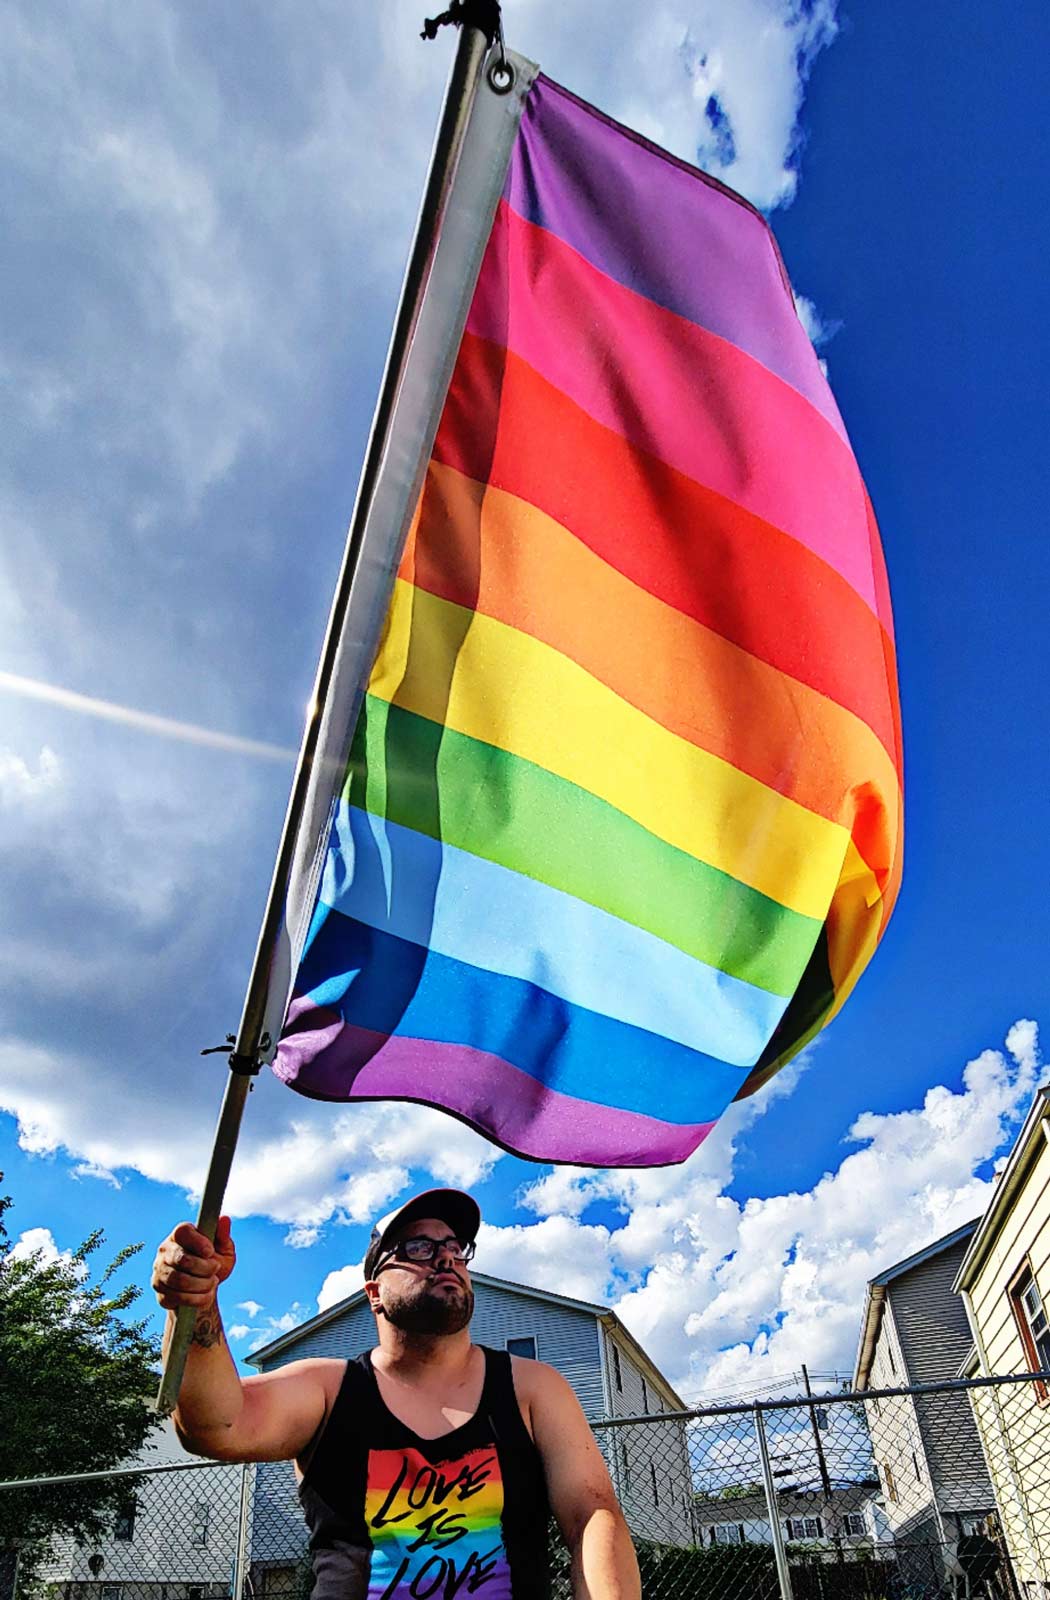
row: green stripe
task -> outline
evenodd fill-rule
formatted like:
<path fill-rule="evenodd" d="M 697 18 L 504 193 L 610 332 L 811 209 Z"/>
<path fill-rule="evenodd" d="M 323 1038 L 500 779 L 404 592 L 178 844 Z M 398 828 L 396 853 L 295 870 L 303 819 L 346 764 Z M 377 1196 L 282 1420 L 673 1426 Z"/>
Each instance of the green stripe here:
<path fill-rule="evenodd" d="M 660 839 L 604 801 L 527 761 L 367 694 L 355 734 L 344 796 L 351 804 L 559 889 L 648 931 L 708 965 L 781 996 L 792 995 L 811 953 L 821 923 L 791 910 Z"/>

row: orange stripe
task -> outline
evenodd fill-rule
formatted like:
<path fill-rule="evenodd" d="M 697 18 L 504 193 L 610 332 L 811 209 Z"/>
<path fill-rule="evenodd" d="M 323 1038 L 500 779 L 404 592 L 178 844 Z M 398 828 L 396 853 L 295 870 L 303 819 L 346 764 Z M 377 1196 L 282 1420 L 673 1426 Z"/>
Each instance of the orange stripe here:
<path fill-rule="evenodd" d="M 398 575 L 427 592 L 497 620 L 554 648 L 664 727 L 822 817 L 851 829 L 858 850 L 884 889 L 892 867 L 900 815 L 900 791 L 891 760 L 875 734 L 856 715 L 762 661 L 632 582 L 542 511 L 507 492 L 477 483 L 454 469 L 432 461 Z"/>

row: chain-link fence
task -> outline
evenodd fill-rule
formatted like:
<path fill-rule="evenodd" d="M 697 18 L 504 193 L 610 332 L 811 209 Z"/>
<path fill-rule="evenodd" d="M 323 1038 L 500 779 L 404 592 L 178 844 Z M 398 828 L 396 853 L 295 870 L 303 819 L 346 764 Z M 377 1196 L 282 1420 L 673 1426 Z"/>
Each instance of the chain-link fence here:
<path fill-rule="evenodd" d="M 645 1600 L 969 1600 L 1050 1600 L 1050 1377 L 1025 1376 L 945 1385 L 833 1394 L 595 1423 L 595 1430 L 639 1553 Z M 106 1475 L 0 1485 L 0 1529 L 8 1529 L 6 1552 L 0 1538 L 0 1600 L 307 1600 L 312 1580 L 294 1476 L 289 1463 L 231 1466 L 175 1463 Z M 462 1591 L 457 1563 L 447 1561 L 391 1600 L 450 1600 Z M 105 1495 L 105 1517 L 78 1538 L 74 1527 L 95 1486 Z M 570 1586 L 565 1551 L 554 1548 L 556 1600 L 568 1600 Z M 40 1527 L 42 1507 L 55 1533 L 26 1541 L 16 1537 L 19 1525 Z"/>

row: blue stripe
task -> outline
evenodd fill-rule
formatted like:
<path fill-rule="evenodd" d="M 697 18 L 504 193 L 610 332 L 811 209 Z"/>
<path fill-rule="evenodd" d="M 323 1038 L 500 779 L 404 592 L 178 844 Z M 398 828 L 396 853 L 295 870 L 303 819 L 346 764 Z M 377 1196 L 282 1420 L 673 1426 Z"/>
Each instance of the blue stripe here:
<path fill-rule="evenodd" d="M 574 1004 L 668 1038 L 732 1064 L 748 1067 L 762 1054 L 788 1001 L 700 962 L 648 932 L 546 884 L 341 802 L 336 815 L 319 898 L 326 904 L 373 927 L 482 969 L 528 981 Z"/>
<path fill-rule="evenodd" d="M 534 984 L 486 972 L 365 925 L 319 905 L 296 986 L 297 993 L 338 1014 L 349 1023 L 378 1033 L 469 1046 L 507 1061 L 547 1087 L 581 1100 L 687 1124 L 713 1121 L 737 1093 L 746 1072 L 659 1036 L 580 1008 Z"/>

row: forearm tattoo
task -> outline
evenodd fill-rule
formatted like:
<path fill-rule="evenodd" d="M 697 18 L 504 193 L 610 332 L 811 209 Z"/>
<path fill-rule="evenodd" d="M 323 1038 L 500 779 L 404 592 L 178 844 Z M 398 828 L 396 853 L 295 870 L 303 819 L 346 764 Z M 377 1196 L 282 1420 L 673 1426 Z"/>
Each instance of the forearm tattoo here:
<path fill-rule="evenodd" d="M 196 1317 L 191 1343 L 204 1348 L 210 1348 L 222 1343 L 224 1335 L 221 1318 L 217 1306 L 209 1311 L 201 1313 Z"/>

